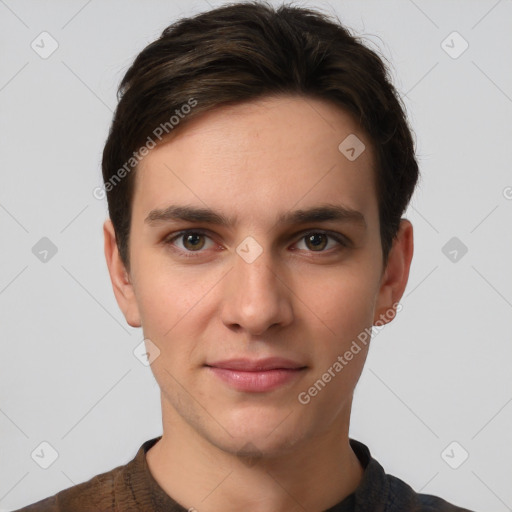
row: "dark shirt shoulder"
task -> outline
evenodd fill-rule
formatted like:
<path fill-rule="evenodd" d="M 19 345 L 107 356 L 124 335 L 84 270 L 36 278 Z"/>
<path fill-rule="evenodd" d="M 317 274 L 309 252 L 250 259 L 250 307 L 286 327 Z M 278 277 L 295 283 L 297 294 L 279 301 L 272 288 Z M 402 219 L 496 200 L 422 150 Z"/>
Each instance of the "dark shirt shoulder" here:
<path fill-rule="evenodd" d="M 433 495 L 416 493 L 410 486 L 400 479 L 392 475 L 386 475 L 389 485 L 389 496 L 385 512 L 396 512 L 400 511 L 415 512 L 473 512 L 465 508 L 462 508 L 443 499 Z"/>
<path fill-rule="evenodd" d="M 89 480 L 69 488 L 63 490 L 52 496 L 13 512 L 119 512 L 167 510 L 169 512 L 183 512 L 183 508 L 179 505 L 162 490 L 152 476 L 146 463 L 146 453 L 162 436 L 158 436 L 143 443 L 133 459 L 124 465 L 120 465 L 109 471 L 96 475 Z"/>
<path fill-rule="evenodd" d="M 345 500 L 326 512 L 365 512 L 369 511 L 382 512 L 473 512 L 467 509 L 459 507 L 439 497 L 427 494 L 421 494 L 414 491 L 412 487 L 402 480 L 392 475 L 386 473 L 384 469 L 378 461 L 372 457 L 370 451 L 366 445 L 354 439 L 350 439 L 350 444 L 364 469 L 363 477 L 358 487 L 349 498 L 353 496 L 353 505 L 345 504 Z"/>
<path fill-rule="evenodd" d="M 87 481 L 61 491 L 53 496 L 44 499 L 20 509 L 14 512 L 40 512 L 91 511 L 115 511 L 115 484 L 119 479 L 123 477 L 123 471 L 126 466 L 119 466 L 110 471 L 95 476 Z"/>

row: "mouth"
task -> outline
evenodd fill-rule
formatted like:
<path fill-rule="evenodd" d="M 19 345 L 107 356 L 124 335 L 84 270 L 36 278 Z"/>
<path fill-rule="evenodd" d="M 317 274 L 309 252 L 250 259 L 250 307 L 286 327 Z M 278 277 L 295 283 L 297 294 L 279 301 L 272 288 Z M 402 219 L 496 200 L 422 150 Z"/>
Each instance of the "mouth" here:
<path fill-rule="evenodd" d="M 211 373 L 228 385 L 230 387 L 239 391 L 256 393 L 267 392 L 273 390 L 290 383 L 302 376 L 307 368 L 307 366 L 301 364 L 287 359 L 279 358 L 269 358 L 260 360 L 240 359 L 227 360 L 210 363 L 205 365 Z"/>

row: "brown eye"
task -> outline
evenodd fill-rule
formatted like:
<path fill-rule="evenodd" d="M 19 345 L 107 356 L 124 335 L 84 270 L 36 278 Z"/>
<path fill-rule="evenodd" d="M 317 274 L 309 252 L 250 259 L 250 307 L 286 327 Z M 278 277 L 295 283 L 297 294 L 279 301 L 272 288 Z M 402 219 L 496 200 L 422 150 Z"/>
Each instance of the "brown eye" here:
<path fill-rule="evenodd" d="M 304 238 L 306 242 L 306 246 L 310 249 L 315 251 L 319 250 L 321 251 L 326 248 L 328 236 L 324 234 L 320 233 L 315 233 L 305 236 Z"/>
<path fill-rule="evenodd" d="M 199 233 L 190 233 L 182 235 L 183 245 L 187 250 L 194 251 L 202 249 L 205 244 L 204 235 Z"/>
<path fill-rule="evenodd" d="M 213 247 L 215 244 L 211 238 L 205 233 L 195 230 L 188 230 L 173 234 L 165 239 L 164 244 L 175 247 L 184 255 L 191 255 L 191 253 L 199 253 L 198 255 Z"/>
<path fill-rule="evenodd" d="M 299 249 L 309 252 L 324 253 L 329 254 L 335 250 L 342 250 L 350 246 L 350 242 L 342 235 L 330 232 L 316 231 L 309 231 L 311 232 L 304 233 L 297 244 Z"/>

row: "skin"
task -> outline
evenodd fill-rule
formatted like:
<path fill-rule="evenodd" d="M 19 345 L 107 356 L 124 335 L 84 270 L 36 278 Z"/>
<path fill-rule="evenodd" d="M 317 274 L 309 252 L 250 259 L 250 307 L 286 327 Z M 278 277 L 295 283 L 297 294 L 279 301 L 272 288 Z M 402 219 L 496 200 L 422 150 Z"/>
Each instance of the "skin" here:
<path fill-rule="evenodd" d="M 186 508 L 193 507 L 200 512 L 249 510 L 256 512 L 324 511 L 357 489 L 364 470 L 350 446 L 348 432 L 353 393 L 365 362 L 367 345 L 305 406 L 297 399 L 346 351 L 361 332 L 383 318 L 400 299 L 406 286 L 413 252 L 413 225 L 403 218 L 385 269 L 383 265 L 373 156 L 370 141 L 347 112 L 322 100 L 293 96 L 278 96 L 212 110 L 190 121 L 169 140 L 150 151 L 137 169 L 130 238 L 130 268 L 128 272 L 120 259 L 111 222 L 104 223 L 105 254 L 117 301 L 129 325 L 143 328 L 143 333 L 161 352 L 150 366 L 161 390 L 163 437 L 147 454 L 148 467 L 163 490 Z M 204 367 L 205 363 L 237 357 L 260 358 L 274 356 L 286 357 L 307 366 L 297 378 L 270 392 L 252 393 L 234 390 Z M 279 214 L 327 203 L 347 206 L 364 214 L 366 229 L 342 220 L 284 226 L 277 221 Z M 145 223 L 150 211 L 172 204 L 207 207 L 237 220 L 232 227 L 181 221 Z M 355 161 L 349 161 L 337 147 L 350 134 L 355 134 L 367 147 Z M 262 249 L 261 255 L 249 264 L 235 250 L 248 235 L 254 238 Z M 207 234 L 194 240 L 199 252 L 182 237 L 164 243 L 181 230 L 202 228 Z M 316 235 L 316 246 L 305 237 L 304 231 L 341 233 L 352 242 L 345 247 L 329 236 Z"/>

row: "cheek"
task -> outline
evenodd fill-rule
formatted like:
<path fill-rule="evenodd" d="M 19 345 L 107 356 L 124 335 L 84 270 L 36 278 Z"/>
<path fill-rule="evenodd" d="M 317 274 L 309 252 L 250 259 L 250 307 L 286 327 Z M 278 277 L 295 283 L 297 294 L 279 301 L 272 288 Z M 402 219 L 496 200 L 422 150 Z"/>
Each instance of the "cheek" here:
<path fill-rule="evenodd" d="M 334 418 L 346 404 L 359 378 L 366 359 L 371 338 L 371 327 L 373 320 L 373 306 L 375 298 L 375 278 L 370 272 L 365 275 L 359 268 L 358 272 L 344 274 L 338 279 L 331 280 L 323 286 L 317 286 L 307 302 L 311 309 L 308 313 L 309 320 L 314 327 L 309 337 L 315 341 L 308 346 L 312 353 L 313 369 L 311 376 L 300 391 L 315 393 L 314 406 L 323 410 L 323 416 L 327 425 L 330 419 Z M 325 378 L 328 383 L 323 384 Z"/>
<path fill-rule="evenodd" d="M 202 295 L 196 286 L 187 285 L 182 274 L 173 270 L 153 267 L 139 276 L 138 287 L 136 292 L 141 318 L 144 337 L 152 341 L 158 348 L 160 353 L 151 365 L 153 373 L 161 388 L 172 394 L 176 384 L 172 377 L 192 369 L 196 361 L 193 355 L 197 347 L 195 340 L 199 339 L 203 327 L 197 317 L 198 307 L 202 304 L 201 299 Z"/>
<path fill-rule="evenodd" d="M 329 328 L 338 340 L 347 341 L 348 337 L 356 336 L 366 327 L 372 324 L 377 288 L 376 276 L 372 275 L 371 271 L 364 272 L 361 268 L 341 273 L 337 276 L 330 276 L 329 280 L 310 288 L 305 302 L 317 317 L 319 321 Z"/>
<path fill-rule="evenodd" d="M 142 257 L 138 262 L 138 272 L 136 276 L 135 292 L 145 335 L 164 342 L 169 339 L 180 337 L 180 333 L 185 332 L 192 334 L 195 329 L 201 329 L 199 314 L 203 311 L 208 303 L 209 292 L 219 279 L 218 273 L 214 271 L 202 274 L 191 266 L 187 268 L 169 264 L 165 258 L 148 258 L 144 261 Z"/>
<path fill-rule="evenodd" d="M 154 259 L 140 258 L 136 265 L 138 270 L 135 280 L 135 292 L 144 330 L 146 335 L 161 336 L 175 325 L 192 306 L 194 293 L 191 287 L 185 285 L 183 277 L 180 278 L 179 274 Z"/>

